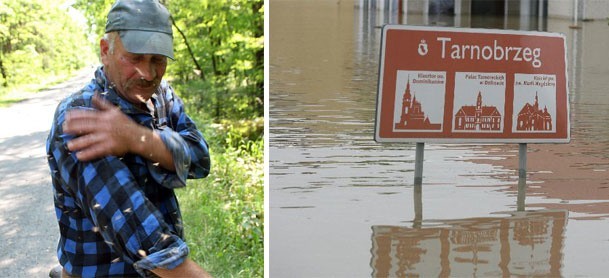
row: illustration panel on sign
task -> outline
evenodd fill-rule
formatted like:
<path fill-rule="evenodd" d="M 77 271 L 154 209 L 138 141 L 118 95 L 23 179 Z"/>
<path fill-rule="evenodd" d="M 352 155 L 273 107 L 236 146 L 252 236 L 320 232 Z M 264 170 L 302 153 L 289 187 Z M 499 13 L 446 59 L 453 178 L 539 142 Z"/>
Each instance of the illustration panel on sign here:
<path fill-rule="evenodd" d="M 443 124 L 445 92 L 446 82 L 446 73 L 437 71 L 409 71 L 397 70 L 393 132 L 411 132 L 416 131 L 441 132 Z"/>
<path fill-rule="evenodd" d="M 454 104 L 453 109 L 454 113 L 452 132 L 499 133 L 503 132 L 503 119 L 505 103 L 505 96 L 506 80 L 505 73 L 455 72 Z"/>
<path fill-rule="evenodd" d="M 556 133 L 556 79 L 555 75 L 538 74 L 515 74 L 514 83 L 514 110 L 512 131 L 524 133 Z"/>

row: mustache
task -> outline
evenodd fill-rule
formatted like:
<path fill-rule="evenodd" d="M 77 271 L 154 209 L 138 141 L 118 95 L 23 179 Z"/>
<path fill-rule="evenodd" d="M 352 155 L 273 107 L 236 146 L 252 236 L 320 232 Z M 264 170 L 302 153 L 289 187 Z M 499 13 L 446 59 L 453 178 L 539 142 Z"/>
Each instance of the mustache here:
<path fill-rule="evenodd" d="M 156 87 L 160 84 L 160 80 L 159 79 L 155 79 L 151 81 L 150 81 L 143 79 L 134 79 L 129 81 L 130 85 L 135 86 L 146 88 L 153 87 L 153 86 Z"/>

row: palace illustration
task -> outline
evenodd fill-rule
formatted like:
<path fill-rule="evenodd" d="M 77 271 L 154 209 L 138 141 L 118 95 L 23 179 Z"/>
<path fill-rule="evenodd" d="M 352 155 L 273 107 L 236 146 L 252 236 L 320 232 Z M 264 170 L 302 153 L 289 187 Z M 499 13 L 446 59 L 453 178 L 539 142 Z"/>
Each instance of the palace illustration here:
<path fill-rule="evenodd" d="M 552 117 L 548 112 L 547 105 L 543 110 L 539 109 L 538 97 L 537 92 L 534 100 L 534 104 L 526 103 L 523 107 L 518 114 L 516 130 L 523 131 L 552 131 Z"/>
<path fill-rule="evenodd" d="M 483 106 L 481 92 L 478 93 L 476 105 L 466 106 L 462 106 L 455 115 L 454 122 L 454 130 L 491 131 L 501 131 L 501 121 L 502 117 L 498 110 L 495 106 Z"/>
<path fill-rule="evenodd" d="M 441 130 L 442 125 L 437 123 L 431 123 L 428 117 L 426 117 L 421 104 L 416 98 L 416 96 L 411 95 L 410 86 L 410 77 L 407 82 L 405 91 L 403 95 L 402 101 L 402 105 L 401 114 L 399 122 L 395 123 L 395 129 L 429 130 Z"/>

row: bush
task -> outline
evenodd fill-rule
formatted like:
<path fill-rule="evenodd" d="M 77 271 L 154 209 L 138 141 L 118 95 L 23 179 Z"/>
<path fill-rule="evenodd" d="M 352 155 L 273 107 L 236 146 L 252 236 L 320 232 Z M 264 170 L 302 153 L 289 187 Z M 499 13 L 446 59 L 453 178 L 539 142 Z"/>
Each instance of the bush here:
<path fill-rule="evenodd" d="M 264 261 L 264 214 L 263 203 L 264 197 L 263 180 L 264 176 L 263 167 L 263 156 L 264 146 L 263 139 L 259 137 L 255 140 L 240 140 L 241 144 L 235 147 L 229 142 L 235 138 L 247 138 L 244 134 L 227 136 L 226 148 L 221 149 L 218 144 L 211 144 L 212 170 L 209 177 L 199 180 L 189 180 L 187 188 L 176 192 L 181 204 L 185 227 L 187 241 L 191 249 L 191 258 L 200 264 L 216 277 L 262 277 Z"/>
<path fill-rule="evenodd" d="M 212 171 L 206 179 L 188 180 L 188 186 L 183 190 L 177 190 L 183 214 L 187 241 L 191 250 L 191 258 L 217 277 L 262 277 L 264 273 L 264 160 L 264 142 L 263 137 L 264 119 L 250 110 L 242 110 L 236 105 L 222 105 L 223 114 L 216 118 L 215 101 L 207 97 L 215 90 L 210 83 L 199 80 L 192 80 L 188 82 L 176 82 L 173 86 L 186 104 L 187 112 L 193 119 L 209 143 L 212 162 Z"/>

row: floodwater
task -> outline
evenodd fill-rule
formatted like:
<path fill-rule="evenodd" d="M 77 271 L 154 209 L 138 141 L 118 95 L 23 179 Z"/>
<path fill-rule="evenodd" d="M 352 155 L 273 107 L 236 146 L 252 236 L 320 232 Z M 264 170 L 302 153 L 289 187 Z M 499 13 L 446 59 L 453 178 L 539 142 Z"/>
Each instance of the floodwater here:
<path fill-rule="evenodd" d="M 418 192 L 413 185 L 415 144 L 380 144 L 373 141 L 381 25 L 388 22 L 418 25 L 450 25 L 534 30 L 539 23 L 535 20 L 512 19 L 436 18 L 409 15 L 405 18 L 358 9 L 349 1 L 270 1 L 270 77 L 269 252 L 271 277 L 390 277 L 411 275 L 426 276 L 605 276 L 609 271 L 609 85 L 609 27 L 606 21 L 580 22 L 581 29 L 570 29 L 571 20 L 550 19 L 542 25 L 544 30 L 567 35 L 571 144 L 528 144 L 527 186 L 524 210 L 517 208 L 518 184 L 518 144 L 470 145 L 426 144 L 422 187 Z"/>

